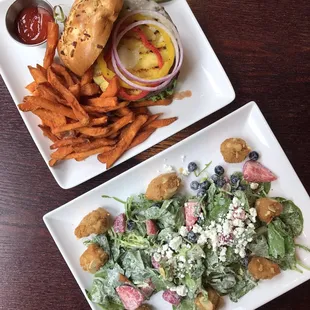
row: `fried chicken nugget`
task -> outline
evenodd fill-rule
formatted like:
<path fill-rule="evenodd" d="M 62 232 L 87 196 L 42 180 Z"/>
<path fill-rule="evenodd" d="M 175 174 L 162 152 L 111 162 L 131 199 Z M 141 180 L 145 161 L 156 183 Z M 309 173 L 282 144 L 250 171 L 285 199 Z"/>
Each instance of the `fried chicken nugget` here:
<path fill-rule="evenodd" d="M 81 255 L 80 260 L 80 265 L 83 269 L 84 270 L 91 273 L 95 273 L 97 271 L 108 261 L 109 257 L 109 256 L 99 245 L 95 244 L 90 244 L 85 252 Z"/>
<path fill-rule="evenodd" d="M 217 292 L 213 289 L 212 288 L 208 288 L 207 290 L 208 294 L 208 298 L 206 299 L 202 293 L 199 293 L 195 299 L 195 304 L 198 309 L 199 310 L 214 310 L 218 309 L 220 302 L 220 297 Z"/>
<path fill-rule="evenodd" d="M 275 263 L 267 259 L 262 257 L 254 256 L 248 265 L 248 270 L 251 275 L 257 280 L 262 279 L 271 279 L 275 276 L 281 273 L 280 268 L 277 263 Z"/>
<path fill-rule="evenodd" d="M 255 203 L 255 207 L 257 212 L 258 218 L 262 221 L 266 223 L 270 223 L 273 219 L 274 217 L 278 216 L 282 213 L 283 209 L 283 207 L 281 203 L 274 199 L 266 198 L 259 198 L 261 199 L 257 199 Z"/>
<path fill-rule="evenodd" d="M 141 306 L 136 309 L 137 310 L 152 310 L 152 307 L 150 305 L 146 304 L 142 304 Z"/>
<path fill-rule="evenodd" d="M 75 232 L 76 237 L 79 238 L 86 237 L 92 234 L 92 233 L 97 234 L 102 234 L 106 232 L 111 226 L 111 222 L 112 223 L 110 214 L 103 208 L 98 208 L 98 209 L 91 212 L 83 218 L 79 225 L 76 227 Z"/>
<path fill-rule="evenodd" d="M 176 173 L 168 173 L 166 174 L 162 174 L 152 180 L 148 186 L 147 190 L 145 195 L 147 199 L 157 201 L 165 200 L 166 199 L 170 199 L 177 191 L 181 183 L 181 181 L 179 177 L 178 177 Z"/>
<path fill-rule="evenodd" d="M 230 163 L 239 163 L 245 160 L 246 156 L 248 155 L 251 150 L 250 148 L 244 140 L 239 138 L 229 138 L 224 141 L 221 145 L 220 150 L 225 162 Z"/>

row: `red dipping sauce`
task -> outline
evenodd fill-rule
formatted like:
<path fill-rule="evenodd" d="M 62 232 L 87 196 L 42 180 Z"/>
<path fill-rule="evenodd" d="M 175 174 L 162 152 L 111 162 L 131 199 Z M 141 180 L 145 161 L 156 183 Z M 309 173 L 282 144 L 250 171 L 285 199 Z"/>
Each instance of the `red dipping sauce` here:
<path fill-rule="evenodd" d="M 16 19 L 17 33 L 19 37 L 24 43 L 29 44 L 37 44 L 42 42 L 47 39 L 47 34 L 48 22 L 53 21 L 53 18 L 47 10 L 40 7 L 30 7 L 22 10 Z"/>

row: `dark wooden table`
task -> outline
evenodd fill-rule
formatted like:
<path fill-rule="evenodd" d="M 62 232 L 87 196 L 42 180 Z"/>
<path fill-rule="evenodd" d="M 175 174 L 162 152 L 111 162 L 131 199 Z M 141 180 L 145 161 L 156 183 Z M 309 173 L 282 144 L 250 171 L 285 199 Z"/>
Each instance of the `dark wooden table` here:
<path fill-rule="evenodd" d="M 42 216 L 46 213 L 112 178 L 166 148 L 187 137 L 252 100 L 257 102 L 308 192 L 310 192 L 309 92 L 310 86 L 310 25 L 309 20 L 310 4 L 308 0 L 285 1 L 229 0 L 190 0 L 190 4 L 197 18 L 227 73 L 236 92 L 236 100 L 230 105 L 186 129 L 149 150 L 115 168 L 110 171 L 71 190 L 63 190 L 57 185 L 32 140 L 2 80 L 0 80 L 0 102 L 1 106 L 0 119 L 0 309 L 28 310 L 45 309 L 88 309 L 88 305 L 43 223 Z M 310 281 L 262 307 L 262 309 L 308 309 L 310 302 Z"/>

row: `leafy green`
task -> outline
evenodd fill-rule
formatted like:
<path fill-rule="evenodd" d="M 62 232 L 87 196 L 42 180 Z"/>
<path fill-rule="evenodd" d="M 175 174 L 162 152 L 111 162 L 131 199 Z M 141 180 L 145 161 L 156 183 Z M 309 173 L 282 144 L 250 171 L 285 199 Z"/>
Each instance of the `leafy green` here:
<path fill-rule="evenodd" d="M 105 195 L 100 196 L 103 198 L 107 198 L 117 200 L 115 201 L 122 203 L 123 204 L 127 203 L 126 202 L 116 197 Z"/>
<path fill-rule="evenodd" d="M 247 249 L 251 251 L 251 253 L 257 256 L 266 257 L 264 258 L 269 258 L 269 249 L 267 241 L 265 236 L 263 235 L 256 235 L 256 236 L 251 243 L 249 243 L 248 242 Z"/>
<path fill-rule="evenodd" d="M 247 196 L 246 196 L 245 192 L 238 190 L 236 192 L 235 190 L 234 196 L 238 198 L 241 202 L 241 204 L 247 212 L 250 208 Z"/>
<path fill-rule="evenodd" d="M 212 161 L 207 164 L 205 164 L 205 166 L 198 174 L 195 169 L 194 173 L 197 178 L 198 177 L 209 168 L 209 167 L 212 163 Z"/>
<path fill-rule="evenodd" d="M 83 243 L 87 246 L 92 243 L 95 243 L 99 245 L 104 251 L 110 255 L 110 247 L 109 242 L 106 235 L 102 234 L 98 235 L 97 235 L 90 239 L 85 240 Z"/>
<path fill-rule="evenodd" d="M 268 226 L 268 240 L 269 250 L 269 254 L 276 259 L 279 258 L 277 257 L 283 258 L 285 254 L 285 246 L 284 239 L 280 232 L 276 229 L 274 224 L 271 222 Z"/>
<path fill-rule="evenodd" d="M 224 193 L 219 193 L 214 196 L 214 198 L 213 205 L 211 211 L 210 209 L 209 218 L 212 220 L 216 220 L 225 216 L 228 212 L 230 203 L 231 203 L 231 199 Z"/>
<path fill-rule="evenodd" d="M 293 237 L 297 237 L 298 236 L 302 233 L 303 229 L 303 222 L 304 224 L 303 216 L 301 211 L 291 200 L 287 200 L 283 198 L 277 196 L 276 200 L 280 202 L 283 206 L 283 211 L 279 217 L 290 229 Z"/>
<path fill-rule="evenodd" d="M 148 96 L 146 99 L 149 100 L 155 101 L 162 100 L 168 97 L 170 97 L 174 94 L 177 84 L 177 78 L 174 78 L 169 84 L 166 89 L 155 95 Z M 168 0 L 163 1 L 161 0 L 161 2 L 165 2 Z M 143 99 L 145 100 L 145 98 Z"/>
<path fill-rule="evenodd" d="M 194 310 L 198 309 L 196 307 L 193 299 L 185 298 L 183 299 L 182 299 L 180 304 L 177 306 L 173 306 L 173 309 L 176 310 Z"/>

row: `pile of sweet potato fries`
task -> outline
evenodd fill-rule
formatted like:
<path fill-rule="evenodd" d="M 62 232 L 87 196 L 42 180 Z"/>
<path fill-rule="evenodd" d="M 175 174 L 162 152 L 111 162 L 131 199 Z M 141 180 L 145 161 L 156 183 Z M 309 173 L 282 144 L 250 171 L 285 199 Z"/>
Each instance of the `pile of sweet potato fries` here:
<path fill-rule="evenodd" d="M 55 53 L 59 37 L 59 29 L 57 23 L 49 23 L 48 28 L 47 46 L 43 66 L 28 67 L 34 81 L 26 87 L 33 95 L 24 97 L 23 103 L 19 104 L 19 109 L 24 112 L 30 111 L 39 117 L 43 123 L 39 127 L 43 132 L 53 143 L 49 148 L 56 151 L 51 153 L 50 166 L 54 166 L 58 162 L 62 160 L 73 159 L 81 161 L 93 155 L 99 154 L 97 159 L 109 168 L 128 150 L 142 143 L 157 129 L 173 123 L 178 118 L 159 119 L 162 113 L 152 115 L 146 107 L 156 105 L 168 105 L 172 102 L 171 98 L 155 102 L 151 101 L 132 102 L 118 101 L 119 82 L 116 76 L 111 80 L 106 91 L 102 92 L 97 84 L 93 83 L 93 72 L 92 67 L 80 78 L 75 75 L 63 66 L 54 62 Z"/>

